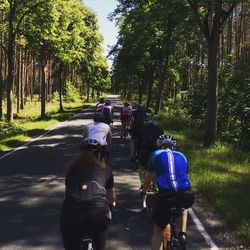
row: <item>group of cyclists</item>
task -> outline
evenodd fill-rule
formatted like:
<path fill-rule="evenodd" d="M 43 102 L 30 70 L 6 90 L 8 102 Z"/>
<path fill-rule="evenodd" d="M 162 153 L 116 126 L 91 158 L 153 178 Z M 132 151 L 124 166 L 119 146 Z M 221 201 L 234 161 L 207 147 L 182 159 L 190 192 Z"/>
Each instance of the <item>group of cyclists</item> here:
<path fill-rule="evenodd" d="M 87 234 L 91 236 L 95 243 L 95 249 L 100 250 L 105 249 L 105 233 L 111 220 L 111 208 L 116 205 L 116 197 L 114 189 L 114 180 L 112 170 L 108 165 L 109 155 L 111 150 L 112 142 L 111 124 L 113 123 L 113 108 L 110 100 L 100 98 L 100 102 L 96 104 L 94 113 L 93 122 L 85 126 L 83 130 L 83 142 L 80 147 L 80 155 L 68 164 L 65 182 L 65 197 L 62 208 L 60 223 L 62 237 L 65 250 L 76 250 L 81 249 L 81 238 L 83 234 Z M 130 160 L 137 163 L 139 175 L 141 181 L 142 209 L 146 209 L 146 192 L 153 187 L 155 194 L 153 213 L 154 229 L 151 244 L 151 250 L 160 250 L 162 246 L 162 237 L 163 231 L 170 220 L 170 211 L 172 207 L 190 208 L 194 202 L 194 195 L 191 189 L 191 184 L 188 175 L 188 164 L 185 155 L 178 151 L 175 151 L 176 141 L 172 135 L 168 134 L 164 134 L 164 130 L 157 125 L 153 116 L 147 115 L 143 105 L 138 104 L 136 107 L 132 107 L 129 102 L 125 102 L 120 111 L 121 127 L 121 138 L 126 137 L 129 132 L 131 136 L 129 144 Z M 186 235 L 187 211 L 185 210 L 181 218 L 179 239 L 183 249 L 186 249 Z"/>

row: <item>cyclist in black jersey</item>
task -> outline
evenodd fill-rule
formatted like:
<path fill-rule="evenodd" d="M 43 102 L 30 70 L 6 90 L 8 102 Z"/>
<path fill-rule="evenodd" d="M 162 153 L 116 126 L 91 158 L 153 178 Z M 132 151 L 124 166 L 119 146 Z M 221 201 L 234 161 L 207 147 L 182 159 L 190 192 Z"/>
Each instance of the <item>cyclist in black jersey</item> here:
<path fill-rule="evenodd" d="M 140 131 L 144 124 L 143 123 L 146 115 L 145 112 L 144 108 L 142 104 L 138 104 L 137 108 L 132 110 L 132 116 L 131 133 L 130 152 L 131 156 L 131 160 L 134 160 L 139 154 L 140 143 L 140 139 L 139 137 Z"/>
<path fill-rule="evenodd" d="M 110 204 L 115 203 L 115 195 L 113 187 L 114 183 L 113 176 L 111 168 L 105 165 L 104 156 L 102 152 L 100 144 L 95 140 L 87 140 L 81 146 L 81 154 L 68 165 L 65 183 L 65 197 L 62 208 L 60 222 L 60 227 L 65 250 L 80 250 L 81 238 L 83 234 L 88 234 L 93 240 L 97 250 L 104 250 L 105 246 L 105 232 L 109 225 L 111 218 Z"/>
<path fill-rule="evenodd" d="M 145 177 L 145 168 L 150 157 L 151 153 L 157 149 L 156 140 L 157 142 L 158 137 L 164 133 L 164 131 L 160 126 L 156 125 L 155 117 L 151 116 L 147 116 L 145 120 L 144 121 L 144 125 L 141 129 L 138 136 L 139 140 L 139 169 L 138 169 L 141 182 L 141 187 L 143 186 Z M 142 196 L 142 207 L 146 209 L 146 196 Z"/>

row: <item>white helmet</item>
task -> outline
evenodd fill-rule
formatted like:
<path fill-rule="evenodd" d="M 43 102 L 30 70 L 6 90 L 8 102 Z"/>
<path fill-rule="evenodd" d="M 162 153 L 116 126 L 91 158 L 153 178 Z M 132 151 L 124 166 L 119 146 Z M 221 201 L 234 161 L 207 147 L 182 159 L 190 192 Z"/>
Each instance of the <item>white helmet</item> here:
<path fill-rule="evenodd" d="M 168 134 L 164 134 L 160 136 L 159 136 L 156 143 L 158 145 L 156 146 L 160 148 L 163 147 L 175 147 L 176 145 L 176 141 L 174 137 L 172 135 Z"/>

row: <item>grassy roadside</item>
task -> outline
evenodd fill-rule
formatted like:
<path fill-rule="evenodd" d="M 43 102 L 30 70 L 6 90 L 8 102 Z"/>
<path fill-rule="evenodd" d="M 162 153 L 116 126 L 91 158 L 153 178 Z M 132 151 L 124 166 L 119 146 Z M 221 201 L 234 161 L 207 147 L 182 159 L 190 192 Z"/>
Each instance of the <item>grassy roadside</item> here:
<path fill-rule="evenodd" d="M 0 151 L 8 151 L 22 144 L 26 141 L 43 133 L 50 127 L 55 124 L 61 121 L 66 120 L 74 114 L 85 106 L 91 105 L 91 103 L 81 101 L 77 101 L 79 102 L 64 103 L 64 111 L 62 112 L 59 111 L 59 104 L 56 102 L 51 102 L 46 105 L 46 109 L 47 119 L 45 120 L 40 120 L 40 103 L 36 102 L 28 103 L 24 110 L 20 112 L 15 120 L 14 125 L 16 128 L 8 132 L 8 127 L 6 135 L 0 133 Z"/>
<path fill-rule="evenodd" d="M 185 153 L 188 157 L 190 168 L 190 174 L 193 185 L 209 199 L 217 210 L 223 217 L 235 230 L 235 234 L 246 239 L 250 243 L 250 198 L 249 194 L 250 174 L 250 158 L 249 153 L 243 152 L 223 143 L 217 143 L 214 147 L 207 149 L 202 147 L 202 142 L 203 136 L 202 132 L 193 128 L 189 128 L 185 122 L 172 118 L 161 115 L 159 119 L 159 124 L 161 124 L 166 132 L 173 134 L 176 138 L 177 142 L 177 149 Z"/>

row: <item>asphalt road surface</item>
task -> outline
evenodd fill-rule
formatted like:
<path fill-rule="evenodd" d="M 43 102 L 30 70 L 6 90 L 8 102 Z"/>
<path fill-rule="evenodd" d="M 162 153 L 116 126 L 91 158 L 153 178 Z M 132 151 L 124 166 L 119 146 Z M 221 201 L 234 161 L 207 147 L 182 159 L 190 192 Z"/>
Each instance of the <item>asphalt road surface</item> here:
<path fill-rule="evenodd" d="M 79 152 L 79 146 L 82 140 L 82 126 L 92 121 L 94 108 L 92 107 L 75 115 L 72 119 L 58 124 L 44 135 L 10 154 L 0 157 L 0 249 L 9 250 L 26 249 L 44 249 L 52 250 L 63 249 L 59 228 L 59 216 L 61 204 L 64 197 L 64 186 L 65 164 Z M 114 210 L 112 223 L 108 231 L 107 244 L 106 250 L 145 250 L 150 249 L 150 240 L 152 232 L 152 222 L 148 216 L 141 211 L 141 203 L 139 191 L 140 183 L 134 164 L 129 161 L 128 142 L 119 137 L 120 126 L 118 108 L 122 104 L 116 96 L 111 97 L 113 106 L 115 106 L 115 121 L 112 128 L 113 140 L 113 145 L 110 160 L 110 165 L 114 171 L 115 187 L 117 194 L 117 206 Z M 206 242 L 191 218 L 189 218 L 188 233 L 188 249 L 218 249 Z"/>

